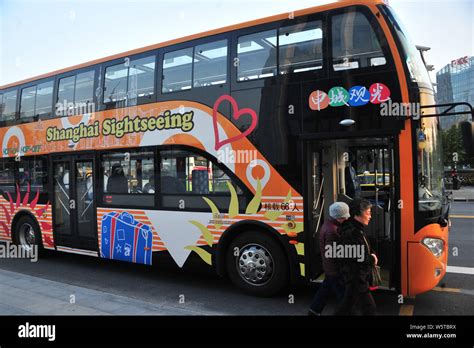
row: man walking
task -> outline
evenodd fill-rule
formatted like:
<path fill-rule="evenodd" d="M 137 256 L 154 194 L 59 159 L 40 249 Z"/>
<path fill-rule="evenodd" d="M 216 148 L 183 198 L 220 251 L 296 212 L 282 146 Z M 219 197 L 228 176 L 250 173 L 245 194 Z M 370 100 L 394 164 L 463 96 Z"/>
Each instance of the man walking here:
<path fill-rule="evenodd" d="M 349 218 L 349 206 L 343 202 L 334 202 L 329 208 L 329 219 L 322 225 L 319 237 L 319 244 L 325 278 L 322 284 L 311 303 L 308 315 L 321 315 L 324 308 L 331 293 L 334 293 L 339 301 L 343 298 L 344 288 L 342 279 L 339 275 L 337 261 L 334 257 L 335 253 L 331 253 L 331 249 L 334 248 L 339 238 L 339 228 L 343 222 Z"/>

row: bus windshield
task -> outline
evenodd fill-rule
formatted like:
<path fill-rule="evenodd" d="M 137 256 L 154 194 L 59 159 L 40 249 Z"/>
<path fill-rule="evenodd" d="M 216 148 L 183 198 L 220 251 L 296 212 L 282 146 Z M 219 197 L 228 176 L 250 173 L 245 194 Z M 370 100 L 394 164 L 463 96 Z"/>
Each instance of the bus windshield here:
<path fill-rule="evenodd" d="M 443 200 L 443 168 L 441 139 L 441 135 L 438 126 L 437 120 L 428 120 L 424 119 L 422 128 L 417 128 L 418 158 L 418 193 L 419 211 L 437 210 L 441 208 Z"/>
<path fill-rule="evenodd" d="M 416 47 L 404 26 L 391 7 L 386 7 L 387 11 L 388 17 L 403 47 L 405 61 L 409 71 L 412 82 L 416 82 L 422 87 L 433 89 L 429 75 L 425 66 L 422 60 L 420 52 L 416 48 Z"/>

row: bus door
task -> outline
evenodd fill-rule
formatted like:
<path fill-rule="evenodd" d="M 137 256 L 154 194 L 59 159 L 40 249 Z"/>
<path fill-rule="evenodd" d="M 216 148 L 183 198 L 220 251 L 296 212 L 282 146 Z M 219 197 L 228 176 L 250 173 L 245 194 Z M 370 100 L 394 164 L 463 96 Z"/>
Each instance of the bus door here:
<path fill-rule="evenodd" d="M 360 197 L 368 200 L 373 204 L 371 222 L 367 227 L 366 231 L 369 238 L 371 239 L 372 245 L 383 257 L 381 259 L 382 267 L 389 268 L 388 265 L 391 261 L 390 253 L 393 233 L 391 233 L 395 222 L 395 210 L 394 194 L 395 190 L 393 170 L 392 155 L 393 150 L 389 145 L 381 144 L 376 145 L 364 146 L 363 145 L 350 148 L 350 153 L 354 154 L 354 160 L 353 165 L 356 170 L 358 183 L 360 186 Z"/>
<path fill-rule="evenodd" d="M 307 257 L 306 261 L 307 273 L 311 281 L 315 281 L 323 272 L 319 243 L 319 234 L 320 228 L 324 221 L 324 189 L 325 185 L 322 167 L 322 148 L 319 143 L 307 143 L 305 146 L 306 161 L 305 159 L 306 168 L 304 168 L 306 180 L 306 197 L 309 197 L 305 201 L 305 226 L 309 226 L 309 231 L 306 230 L 306 239 L 305 244 L 307 247 L 305 253 Z"/>
<path fill-rule="evenodd" d="M 319 235 L 322 224 L 329 216 L 329 206 L 336 201 L 342 201 L 350 204 L 354 198 L 364 198 L 372 202 L 372 219 L 366 231 L 372 246 L 379 256 L 379 264 L 382 268 L 383 280 L 389 285 L 390 276 L 395 270 L 394 258 L 396 249 L 394 241 L 395 237 L 395 187 L 393 144 L 393 138 L 352 138 L 350 139 L 329 139 L 306 144 L 307 166 L 306 172 L 307 194 L 307 218 L 306 222 L 310 227 L 311 235 L 307 241 L 310 250 L 307 251 L 309 266 L 309 279 L 315 280 L 322 272 L 319 242 Z"/>
<path fill-rule="evenodd" d="M 65 156 L 53 157 L 52 163 L 53 193 L 54 191 L 53 204 L 53 214 L 54 236 L 57 245 L 87 250 L 97 250 L 98 246 L 97 241 L 97 232 L 95 216 L 95 196 L 94 187 L 95 177 L 93 156 L 89 155 L 78 155 L 76 156 Z"/>

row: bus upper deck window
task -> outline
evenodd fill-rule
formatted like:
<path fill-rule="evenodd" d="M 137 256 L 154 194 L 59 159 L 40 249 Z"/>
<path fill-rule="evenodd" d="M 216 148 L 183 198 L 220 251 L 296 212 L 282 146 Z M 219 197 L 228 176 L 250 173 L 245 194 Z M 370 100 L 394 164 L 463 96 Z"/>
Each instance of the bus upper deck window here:
<path fill-rule="evenodd" d="M 61 104 L 68 105 L 68 107 L 70 107 L 70 103 L 74 103 L 74 92 L 75 82 L 76 76 L 69 76 L 71 77 L 61 78 L 59 81 L 58 94 L 57 102 Z M 60 116 L 64 116 L 62 115 L 57 115 Z"/>
<path fill-rule="evenodd" d="M 270 30 L 266 31 L 239 37 L 237 53 L 238 57 L 237 74 L 238 82 L 242 81 L 258 79 L 274 76 L 277 74 L 277 30 Z"/>
<path fill-rule="evenodd" d="M 82 103 L 86 104 L 94 102 L 93 101 L 94 87 L 94 83 L 95 71 L 89 71 L 82 73 L 78 74 L 76 78 L 75 89 L 75 103 Z"/>
<path fill-rule="evenodd" d="M 4 107 L 2 115 L 2 121 L 6 121 L 13 120 L 16 118 L 16 109 L 17 93 L 18 95 L 17 90 L 15 90 L 4 93 L 3 99 L 3 103 Z"/>
<path fill-rule="evenodd" d="M 53 84 L 53 81 L 49 81 L 42 83 L 38 84 L 37 89 L 36 95 L 35 114 L 39 116 L 48 115 L 51 113 L 52 109 Z"/>
<path fill-rule="evenodd" d="M 215 85 L 225 84 L 227 80 L 227 39 L 196 46 L 194 52 L 194 72 L 193 87 L 201 87 Z"/>
<path fill-rule="evenodd" d="M 148 56 L 131 60 L 125 59 L 123 63 L 113 65 L 106 67 L 105 71 L 104 86 L 104 93 L 103 102 L 110 107 L 117 107 L 132 106 L 141 103 L 140 98 L 145 98 L 146 101 L 155 94 L 155 63 L 156 57 L 154 54 Z"/>
<path fill-rule="evenodd" d="M 192 85 L 192 71 L 193 51 L 193 47 L 166 53 L 164 56 L 162 82 L 162 92 L 165 93 L 173 92 L 191 89 Z"/>
<path fill-rule="evenodd" d="M 4 120 L 3 119 L 3 111 L 4 107 L 3 100 L 3 94 L 0 94 L 0 121 Z"/>
<path fill-rule="evenodd" d="M 312 21 L 314 22 L 303 23 L 284 27 L 279 29 L 279 66 L 280 74 L 292 73 L 296 73 L 320 69 L 323 67 L 322 40 L 323 40 L 322 21 Z"/>
<path fill-rule="evenodd" d="M 368 20 L 363 13 L 353 11 L 343 14 L 332 16 L 332 45 L 333 67 L 335 71 L 363 68 L 384 65 L 386 64 L 386 60 L 382 51 L 381 46 L 375 33 Z"/>
<path fill-rule="evenodd" d="M 115 103 L 126 99 L 127 87 L 128 67 L 123 63 L 121 63 L 116 65 L 110 66 L 105 69 L 104 90 L 103 103 Z"/>
<path fill-rule="evenodd" d="M 149 97 L 154 94 L 155 74 L 155 55 L 150 56 L 133 60 L 130 63 L 128 82 L 128 93 L 129 105 L 134 103 L 131 102 L 137 98 L 145 97 Z"/>
<path fill-rule="evenodd" d="M 36 90 L 36 86 L 31 86 L 33 87 L 24 88 L 21 90 L 20 113 L 20 118 L 32 118 L 35 114 L 35 108 Z"/>

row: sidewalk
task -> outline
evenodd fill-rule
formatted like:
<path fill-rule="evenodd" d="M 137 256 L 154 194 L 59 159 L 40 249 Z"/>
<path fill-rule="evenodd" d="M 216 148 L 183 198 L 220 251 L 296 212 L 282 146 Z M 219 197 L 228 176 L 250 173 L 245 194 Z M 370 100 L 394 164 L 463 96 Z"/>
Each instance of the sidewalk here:
<path fill-rule="evenodd" d="M 214 313 L 197 311 L 190 308 L 182 308 L 178 303 L 171 305 L 158 304 L 103 292 L 44 279 L 10 271 L 0 270 L 0 315 L 220 315 L 224 313 Z M 75 295 L 75 304 L 70 303 L 71 295 Z"/>
<path fill-rule="evenodd" d="M 474 202 L 474 186 L 462 186 L 461 189 L 457 190 L 448 190 L 448 192 L 451 192 L 454 201 L 470 202 Z"/>

